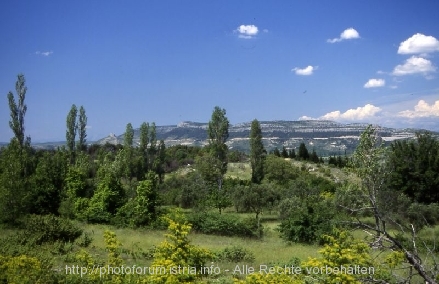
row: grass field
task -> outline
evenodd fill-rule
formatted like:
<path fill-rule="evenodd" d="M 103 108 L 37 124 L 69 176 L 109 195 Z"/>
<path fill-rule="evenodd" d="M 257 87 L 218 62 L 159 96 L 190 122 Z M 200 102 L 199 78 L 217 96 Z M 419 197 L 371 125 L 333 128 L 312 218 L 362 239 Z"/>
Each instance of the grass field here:
<path fill-rule="evenodd" d="M 266 229 L 265 234 L 262 240 L 244 238 L 209 235 L 195 233 L 191 233 L 189 238 L 192 244 L 214 251 L 220 251 L 227 247 L 232 247 L 236 246 L 245 248 L 255 255 L 254 265 L 274 263 L 286 263 L 295 257 L 305 260 L 309 257 L 317 257 L 319 247 L 314 245 L 294 244 L 288 244 L 280 238 L 276 229 L 278 223 L 269 221 L 262 223 Z M 104 230 L 110 230 L 114 232 L 123 245 L 124 250 L 130 251 L 134 251 L 138 250 L 147 251 L 158 245 L 165 239 L 164 235 L 166 231 L 157 230 L 139 229 L 117 228 L 111 226 L 84 224 L 82 229 L 94 238 L 89 248 L 96 254 L 105 255 L 105 245 L 103 236 Z M 150 260 L 134 260 L 128 255 L 123 256 L 128 263 L 135 261 L 138 264 L 149 264 Z M 223 264 L 228 266 L 230 264 Z"/>

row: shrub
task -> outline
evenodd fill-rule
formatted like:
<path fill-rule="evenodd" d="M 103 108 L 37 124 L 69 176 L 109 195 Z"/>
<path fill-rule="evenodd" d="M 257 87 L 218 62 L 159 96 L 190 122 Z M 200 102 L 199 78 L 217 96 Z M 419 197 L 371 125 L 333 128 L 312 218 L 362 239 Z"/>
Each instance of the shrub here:
<path fill-rule="evenodd" d="M 260 224 L 258 229 L 258 221 L 254 218 L 250 218 L 242 219 L 238 216 L 234 215 L 222 214 L 210 212 L 199 212 L 190 214 L 188 218 L 190 223 L 193 225 L 193 229 L 198 232 L 206 234 L 218 235 L 227 236 L 236 236 L 243 237 L 258 238 L 262 236 L 263 228 Z"/>
<path fill-rule="evenodd" d="M 0 283 L 45 283 L 44 279 L 47 272 L 47 267 L 44 267 L 40 260 L 34 257 L 30 257 L 25 255 L 22 255 L 14 257 L 5 257 L 0 255 Z"/>
<path fill-rule="evenodd" d="M 220 261 L 226 261 L 235 263 L 242 262 L 247 262 L 251 263 L 254 262 L 255 258 L 254 254 L 246 249 L 240 246 L 234 246 L 232 247 L 227 247 L 221 251 L 217 252 L 215 255 L 217 260 Z"/>
<path fill-rule="evenodd" d="M 85 247 L 87 247 L 92 243 L 93 239 L 93 238 L 89 233 L 85 232 L 77 241 L 77 244 L 81 247 L 87 248 Z"/>
<path fill-rule="evenodd" d="M 151 266 L 155 269 L 164 269 L 164 273 L 150 274 L 150 283 L 174 283 L 193 282 L 202 275 L 183 270 L 183 273 L 172 273 L 172 268 L 179 267 L 191 267 L 196 269 L 196 271 L 200 271 L 200 269 L 208 260 L 213 258 L 213 254 L 207 250 L 190 244 L 188 237 L 191 227 L 181 212 L 177 211 L 165 218 L 169 221 L 168 234 L 166 234 L 166 240 L 161 243 L 156 249 L 153 262 Z"/>
<path fill-rule="evenodd" d="M 302 262 L 300 258 L 296 257 L 292 257 L 291 259 L 287 261 L 283 261 L 269 262 L 269 265 L 267 266 L 272 267 L 276 266 L 281 267 L 289 267 L 293 266 L 296 267 L 300 267 L 301 263 Z"/>
<path fill-rule="evenodd" d="M 292 284 L 315 283 L 319 282 L 309 282 L 300 274 L 294 274 L 290 275 L 290 273 L 283 267 L 275 266 L 273 270 L 277 273 L 254 273 L 247 275 L 244 280 L 238 280 L 236 279 L 234 283 L 239 284 L 274 284 L 272 283 L 281 284 Z"/>
<path fill-rule="evenodd" d="M 312 275 L 314 279 L 321 283 L 379 283 L 386 283 L 390 280 L 387 271 L 382 266 L 375 262 L 371 255 L 369 245 L 363 241 L 355 239 L 349 232 L 334 230 L 331 234 L 323 236 L 324 242 L 324 247 L 319 252 L 322 258 L 311 258 L 302 265 L 305 267 L 312 268 L 317 267 L 323 269 L 322 273 Z M 374 273 L 369 275 L 350 273 L 340 270 L 340 273 L 331 273 L 328 269 L 344 266 L 345 267 L 354 266 L 369 268 L 374 268 Z M 308 270 L 303 269 L 304 273 Z"/>
<path fill-rule="evenodd" d="M 55 215 L 30 215 L 21 220 L 20 225 L 24 230 L 21 237 L 22 237 L 24 242 L 29 241 L 33 242 L 37 245 L 44 243 L 53 243 L 57 241 L 64 242 L 72 242 L 76 240 L 81 235 L 83 231 L 78 227 L 70 220 L 54 216 Z"/>
<path fill-rule="evenodd" d="M 439 219 L 439 205 L 434 203 L 426 205 L 419 203 L 412 203 L 407 210 L 406 214 L 410 222 L 414 225 L 417 230 L 419 230 L 425 226 L 433 226 L 437 224 Z"/>
<path fill-rule="evenodd" d="M 310 243 L 322 243 L 321 235 L 325 234 L 329 234 L 332 232 L 333 228 L 332 220 L 335 215 L 333 206 L 328 201 L 322 200 L 315 200 L 318 198 L 309 198 L 294 214 L 290 214 L 288 218 L 283 220 L 279 226 L 279 230 L 283 239 L 291 242 Z"/>

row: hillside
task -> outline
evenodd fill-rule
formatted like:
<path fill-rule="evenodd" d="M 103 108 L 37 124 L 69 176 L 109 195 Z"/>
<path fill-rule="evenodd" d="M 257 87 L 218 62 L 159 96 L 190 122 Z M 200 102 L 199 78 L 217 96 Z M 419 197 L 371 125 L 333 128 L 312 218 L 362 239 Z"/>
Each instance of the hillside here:
<path fill-rule="evenodd" d="M 344 154 L 345 153 L 350 154 L 356 147 L 360 135 L 366 128 L 368 124 L 344 124 L 331 121 L 307 120 L 309 121 L 260 121 L 263 135 L 263 142 L 266 149 L 270 151 L 276 147 L 280 149 L 284 146 L 288 149 L 297 148 L 301 142 L 304 142 L 309 150 L 315 149 L 318 154 L 323 156 Z M 207 123 L 191 122 L 182 122 L 177 125 L 157 126 L 156 130 L 158 140 L 163 139 L 167 146 L 180 144 L 201 146 L 207 144 Z M 226 144 L 232 149 L 248 152 L 249 148 L 249 137 L 251 122 L 246 122 L 233 125 L 229 128 L 229 138 Z M 382 127 L 378 126 L 380 135 L 384 141 L 389 142 L 398 139 L 414 138 L 417 129 L 397 129 Z M 114 144 L 123 143 L 123 134 L 118 136 L 112 134 L 97 141 L 100 144 L 110 143 Z M 134 137 L 135 144 L 139 142 L 139 129 L 135 129 Z"/>

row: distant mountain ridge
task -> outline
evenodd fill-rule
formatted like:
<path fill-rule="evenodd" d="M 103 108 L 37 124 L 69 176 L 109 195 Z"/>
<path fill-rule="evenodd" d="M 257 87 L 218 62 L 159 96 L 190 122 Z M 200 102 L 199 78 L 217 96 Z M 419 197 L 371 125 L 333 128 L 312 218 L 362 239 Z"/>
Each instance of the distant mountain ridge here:
<path fill-rule="evenodd" d="M 298 148 L 301 142 L 305 143 L 309 151 L 315 149 L 318 154 L 323 156 L 345 154 L 349 154 L 353 152 L 357 146 L 359 137 L 369 124 L 365 123 L 359 123 L 343 124 L 332 121 L 320 120 L 303 120 L 299 121 L 260 121 L 263 137 L 263 141 L 265 148 L 269 151 L 275 148 L 282 149 L 283 146 L 289 149 Z M 185 145 L 202 146 L 207 144 L 207 131 L 208 123 L 184 121 L 176 125 L 156 126 L 157 140 L 163 139 L 167 146 L 180 144 Z M 229 148 L 246 152 L 249 152 L 249 138 L 251 122 L 232 124 L 229 129 L 229 138 L 227 142 Z M 376 126 L 380 135 L 384 141 L 389 142 L 398 139 L 407 139 L 414 138 L 416 133 L 419 129 L 398 129 Z M 97 141 L 96 143 L 103 144 L 109 143 L 114 144 L 122 144 L 125 136 L 122 134 L 118 136 L 111 134 L 110 135 Z M 134 143 L 139 143 L 139 129 L 134 129 Z"/>

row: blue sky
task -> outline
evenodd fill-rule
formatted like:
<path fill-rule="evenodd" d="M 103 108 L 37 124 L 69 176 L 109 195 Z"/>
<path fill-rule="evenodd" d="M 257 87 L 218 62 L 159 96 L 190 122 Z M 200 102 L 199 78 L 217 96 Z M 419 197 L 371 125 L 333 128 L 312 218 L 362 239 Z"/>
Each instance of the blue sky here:
<path fill-rule="evenodd" d="M 122 134 L 128 121 L 136 128 L 144 121 L 164 125 L 176 124 L 182 121 L 208 122 L 215 105 L 226 109 L 231 124 L 250 121 L 255 118 L 263 120 L 329 119 L 342 122 L 369 122 L 392 127 L 420 127 L 439 131 L 439 21 L 437 17 L 439 0 L 404 1 L 173 1 L 6 1 L 0 2 L 0 100 L 0 141 L 8 141 L 13 136 L 8 124 L 9 116 L 7 93 L 14 90 L 17 74 L 24 73 L 28 89 L 26 99 L 28 110 L 25 119 L 26 134 L 35 142 L 65 140 L 66 116 L 72 104 L 85 107 L 88 118 L 88 140 L 96 140 L 111 133 Z"/>

